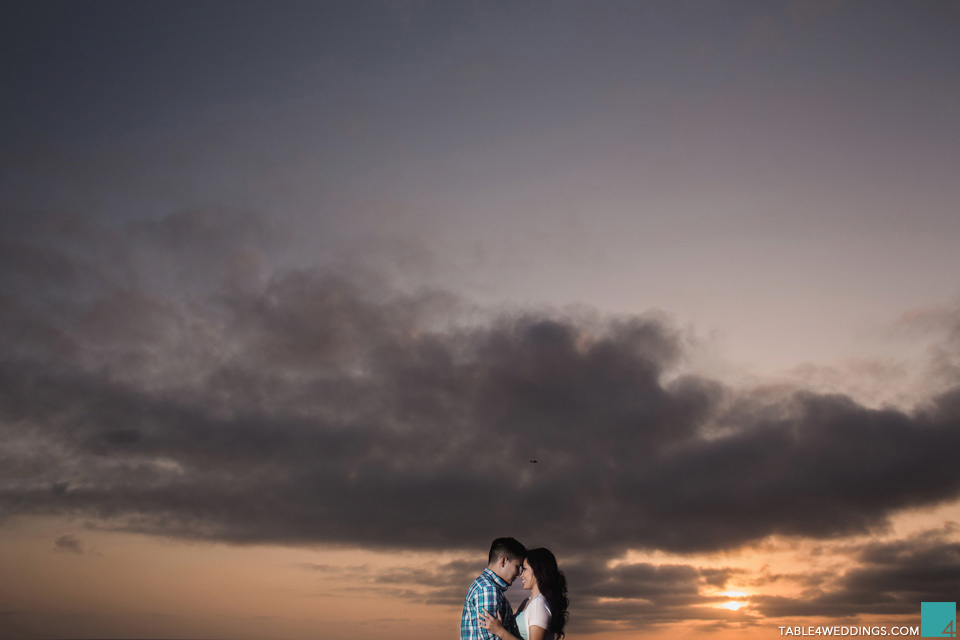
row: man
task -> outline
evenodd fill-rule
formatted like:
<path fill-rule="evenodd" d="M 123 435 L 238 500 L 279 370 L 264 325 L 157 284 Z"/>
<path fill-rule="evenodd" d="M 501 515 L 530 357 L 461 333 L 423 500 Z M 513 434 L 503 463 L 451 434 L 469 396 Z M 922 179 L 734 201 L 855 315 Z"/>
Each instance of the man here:
<path fill-rule="evenodd" d="M 492 542 L 488 558 L 488 566 L 483 572 L 471 585 L 466 595 L 461 619 L 460 640 L 490 640 L 495 637 L 488 631 L 479 626 L 479 612 L 482 608 L 495 617 L 499 616 L 505 628 L 516 636 L 520 636 L 510 603 L 506 599 L 504 592 L 514 581 L 520 572 L 526 552 L 525 546 L 513 538 L 498 538 Z"/>

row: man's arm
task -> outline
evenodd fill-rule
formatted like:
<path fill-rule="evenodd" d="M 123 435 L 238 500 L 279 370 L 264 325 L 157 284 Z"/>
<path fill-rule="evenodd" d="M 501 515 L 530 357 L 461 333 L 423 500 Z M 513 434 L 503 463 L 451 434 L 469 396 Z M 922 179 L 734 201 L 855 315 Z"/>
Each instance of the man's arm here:
<path fill-rule="evenodd" d="M 477 637 L 481 640 L 492 640 L 496 637 L 487 630 L 480 626 L 480 611 L 483 610 L 495 616 L 498 612 L 497 592 L 492 588 L 481 588 L 475 592 L 471 601 L 473 608 L 471 614 L 477 629 Z"/>

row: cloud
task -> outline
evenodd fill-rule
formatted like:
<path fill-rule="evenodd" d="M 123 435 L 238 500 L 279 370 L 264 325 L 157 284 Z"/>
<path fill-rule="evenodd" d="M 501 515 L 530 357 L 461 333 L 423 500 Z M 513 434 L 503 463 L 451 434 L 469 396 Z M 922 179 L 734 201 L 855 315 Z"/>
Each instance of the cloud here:
<path fill-rule="evenodd" d="M 862 614 L 879 615 L 916 614 L 919 602 L 949 600 L 960 588 L 960 543 L 956 542 L 956 525 L 949 525 L 945 529 L 924 532 L 907 539 L 867 544 L 856 556 L 858 564 L 845 572 L 829 584 L 809 589 L 801 597 L 763 596 L 752 599 L 759 610 L 766 617 L 790 617 L 813 616 L 850 617 Z"/>
<path fill-rule="evenodd" d="M 31 249 L 5 258 L 18 275 L 1 283 L 3 323 L 23 329 L 0 342 L 0 455 L 9 471 L 0 482 L 3 514 L 76 514 L 110 528 L 238 543 L 336 543 L 388 548 L 477 549 L 504 532 L 568 555 L 588 552 L 607 559 L 631 547 L 687 552 L 730 549 L 774 534 L 827 539 L 881 529 L 899 510 L 953 500 L 960 494 L 960 472 L 950 458 L 960 442 L 960 390 L 933 397 L 916 412 L 866 408 L 843 396 L 798 391 L 765 396 L 728 388 L 718 381 L 676 372 L 685 350 L 682 334 L 659 314 L 602 317 L 526 308 L 478 310 L 449 292 L 395 287 L 386 279 L 347 267 L 268 268 L 246 278 L 246 264 L 229 259 L 240 249 L 266 253 L 262 221 L 193 213 L 124 230 L 12 235 Z M 131 256 L 118 276 L 95 250 L 109 236 L 114 255 Z M 58 256 L 57 269 L 16 268 L 52 252 Z M 144 259 L 179 243 L 185 247 L 177 260 Z M 640 589 L 640 574 L 603 588 Z M 196 287 L 170 286 L 196 273 Z"/>
<path fill-rule="evenodd" d="M 723 621 L 732 620 L 731 611 L 714 606 L 729 601 L 729 597 L 708 593 L 723 588 L 732 577 L 743 579 L 747 572 L 737 568 L 703 568 L 682 564 L 622 563 L 612 567 L 594 555 L 560 558 L 560 566 L 567 578 L 576 613 L 572 620 L 573 628 L 588 631 L 591 625 L 614 623 L 640 628 L 692 619 Z M 354 588 L 365 593 L 375 593 L 426 604 L 460 607 L 468 587 L 482 569 L 483 561 L 479 554 L 476 559 L 396 567 L 389 569 L 362 567 L 350 572 L 351 577 L 362 582 L 364 586 Z M 341 577 L 346 573 L 338 567 L 321 567 L 331 577 Z M 508 597 L 519 593 L 518 584 L 507 592 Z M 516 607 L 520 600 L 513 598 Z M 309 570 L 316 570 L 311 566 L 304 566 Z"/>
<path fill-rule="evenodd" d="M 54 543 L 55 548 L 60 551 L 65 551 L 81 555 L 84 553 L 84 549 L 82 541 L 73 535 L 66 534 L 58 537 Z"/>
<path fill-rule="evenodd" d="M 638 628 L 689 620 L 713 620 L 720 621 L 732 619 L 732 612 L 715 606 L 730 599 L 710 592 L 723 587 L 731 577 L 742 574 L 743 570 L 731 568 L 712 569 L 680 564 L 629 563 L 608 567 L 587 558 L 562 565 L 571 589 L 571 600 L 576 602 L 576 616 L 571 618 L 573 626 L 606 622 Z"/>
<path fill-rule="evenodd" d="M 393 568 L 388 570 L 364 568 L 363 572 L 357 572 L 352 575 L 362 578 L 367 585 L 363 590 L 381 593 L 417 602 L 434 605 L 461 606 L 468 587 L 481 571 L 484 564 L 482 560 L 456 560 L 439 564 L 419 565 Z"/>
<path fill-rule="evenodd" d="M 926 344 L 925 358 L 924 386 L 929 389 L 942 391 L 960 385 L 960 304 L 954 304 L 927 307 L 914 309 L 904 313 L 888 328 L 886 337 L 893 340 L 917 342 L 921 340 Z"/>

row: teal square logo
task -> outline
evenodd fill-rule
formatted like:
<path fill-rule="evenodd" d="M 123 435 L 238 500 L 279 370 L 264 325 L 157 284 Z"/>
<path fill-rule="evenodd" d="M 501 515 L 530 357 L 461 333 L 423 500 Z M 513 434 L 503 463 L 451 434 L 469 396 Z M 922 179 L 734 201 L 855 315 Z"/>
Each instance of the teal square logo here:
<path fill-rule="evenodd" d="M 921 602 L 921 637 L 934 638 L 957 638 L 956 602 Z"/>

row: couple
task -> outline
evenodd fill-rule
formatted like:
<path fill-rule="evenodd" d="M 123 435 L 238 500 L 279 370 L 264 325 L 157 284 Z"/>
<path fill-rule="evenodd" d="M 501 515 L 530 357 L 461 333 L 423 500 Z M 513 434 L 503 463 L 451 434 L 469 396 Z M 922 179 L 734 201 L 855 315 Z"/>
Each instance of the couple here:
<path fill-rule="evenodd" d="M 503 640 L 558 640 L 564 637 L 564 629 L 567 619 L 568 598 L 565 577 L 552 553 L 544 548 L 528 550 L 514 538 L 498 538 L 492 542 L 486 570 L 473 582 L 467 593 L 461 619 L 460 640 L 490 640 L 494 635 Z M 514 582 L 519 574 L 524 589 L 530 591 L 530 596 L 521 603 L 516 618 L 503 592 Z"/>

